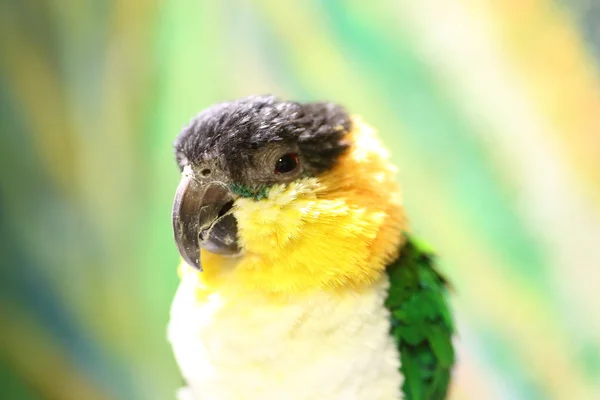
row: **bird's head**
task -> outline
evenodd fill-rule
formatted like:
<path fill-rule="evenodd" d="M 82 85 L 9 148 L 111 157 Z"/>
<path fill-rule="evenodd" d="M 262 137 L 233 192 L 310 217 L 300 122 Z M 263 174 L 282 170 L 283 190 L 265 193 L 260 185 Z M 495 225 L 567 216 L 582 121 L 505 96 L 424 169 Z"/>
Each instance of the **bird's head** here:
<path fill-rule="evenodd" d="M 175 240 L 185 263 L 204 271 L 201 278 L 208 282 L 235 281 L 244 287 L 272 292 L 300 292 L 313 289 L 355 287 L 372 282 L 380 276 L 386 265 L 396 257 L 402 244 L 405 222 L 399 188 L 395 180 L 395 168 L 388 160 L 388 155 L 373 130 L 358 119 L 350 117 L 342 107 L 331 103 L 300 103 L 279 100 L 271 96 L 257 96 L 219 104 L 201 112 L 178 136 L 175 143 L 176 157 L 182 176 L 175 198 L 172 217 Z"/>

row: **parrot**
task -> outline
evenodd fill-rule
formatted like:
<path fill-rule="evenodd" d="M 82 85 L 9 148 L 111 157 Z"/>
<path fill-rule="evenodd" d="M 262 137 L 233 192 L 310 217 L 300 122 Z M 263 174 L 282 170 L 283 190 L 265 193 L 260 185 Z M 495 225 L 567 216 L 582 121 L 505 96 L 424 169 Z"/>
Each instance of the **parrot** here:
<path fill-rule="evenodd" d="M 171 305 L 168 338 L 185 383 L 176 393 L 179 400 L 330 399 L 342 400 L 446 399 L 455 358 L 453 343 L 455 328 L 449 303 L 449 282 L 437 271 L 435 254 L 428 245 L 414 237 L 409 231 L 395 165 L 377 132 L 358 116 L 349 113 L 343 106 L 329 102 L 296 102 L 269 95 L 257 95 L 219 103 L 201 111 L 181 130 L 174 142 L 175 157 L 181 174 L 172 209 L 173 236 L 181 258 L 178 270 L 180 281 Z"/>

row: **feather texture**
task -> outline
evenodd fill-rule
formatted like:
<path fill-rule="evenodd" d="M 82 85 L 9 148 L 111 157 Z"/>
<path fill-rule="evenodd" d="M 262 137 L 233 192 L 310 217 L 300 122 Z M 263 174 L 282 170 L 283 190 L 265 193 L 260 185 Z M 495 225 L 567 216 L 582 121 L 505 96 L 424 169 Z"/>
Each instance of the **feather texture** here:
<path fill-rule="evenodd" d="M 390 282 L 390 286 L 385 304 L 391 315 L 391 333 L 398 347 L 401 359 L 401 371 L 405 378 L 402 389 L 407 400 L 434 400 L 446 398 L 451 370 L 454 360 L 454 350 L 452 344 L 452 336 L 454 329 L 451 315 L 446 299 L 446 282 L 434 269 L 433 254 L 408 235 L 407 240 L 399 257 L 387 270 Z"/>
<path fill-rule="evenodd" d="M 225 282 L 216 290 L 203 284 L 201 273 L 184 264 L 182 268 L 182 280 L 173 303 L 169 333 L 175 356 L 189 388 L 182 389 L 178 394 L 180 400 L 232 400 L 245 399 L 268 400 L 272 399 L 301 400 L 400 400 L 402 380 L 398 351 L 389 333 L 390 325 L 389 311 L 383 306 L 390 285 L 385 274 L 374 284 L 360 291 L 315 291 L 310 294 L 298 294 L 276 298 L 266 293 L 241 287 L 232 280 Z"/>

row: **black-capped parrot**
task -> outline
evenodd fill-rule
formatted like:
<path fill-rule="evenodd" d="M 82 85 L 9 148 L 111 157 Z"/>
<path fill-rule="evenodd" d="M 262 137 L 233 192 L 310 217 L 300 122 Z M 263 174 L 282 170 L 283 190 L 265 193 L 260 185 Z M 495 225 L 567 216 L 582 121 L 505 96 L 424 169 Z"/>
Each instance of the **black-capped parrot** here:
<path fill-rule="evenodd" d="M 454 360 L 452 316 L 448 306 L 446 280 L 434 269 L 434 255 L 407 232 L 407 222 L 395 168 L 376 132 L 358 117 L 349 115 L 343 107 L 329 102 L 303 103 L 281 100 L 272 96 L 254 96 L 215 105 L 199 113 L 180 133 L 173 144 L 181 176 L 172 211 L 174 238 L 182 258 L 179 270 L 181 281 L 172 305 L 168 334 L 176 359 L 187 385 L 177 393 L 181 400 L 276 400 L 325 399 L 347 400 L 442 399 L 447 395 Z"/>

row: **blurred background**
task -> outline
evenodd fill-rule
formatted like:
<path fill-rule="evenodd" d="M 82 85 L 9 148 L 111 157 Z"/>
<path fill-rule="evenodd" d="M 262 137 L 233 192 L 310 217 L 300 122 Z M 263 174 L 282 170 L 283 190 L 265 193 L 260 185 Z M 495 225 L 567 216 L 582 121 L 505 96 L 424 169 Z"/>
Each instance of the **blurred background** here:
<path fill-rule="evenodd" d="M 600 399 L 600 3 L 591 0 L 433 1 L 328 1 L 72 0 L 1 0 L 0 11 L 0 399 L 37 399 L 171 399 L 182 382 L 164 333 L 171 300 L 176 288 L 178 255 L 171 235 L 170 212 L 178 177 L 171 146 L 174 137 L 196 112 L 213 103 L 251 94 L 273 93 L 287 99 L 338 101 L 380 130 L 398 165 L 413 230 L 439 250 L 441 268 L 455 286 L 453 301 L 460 333 L 456 341 L 459 353 L 451 399 Z"/>

